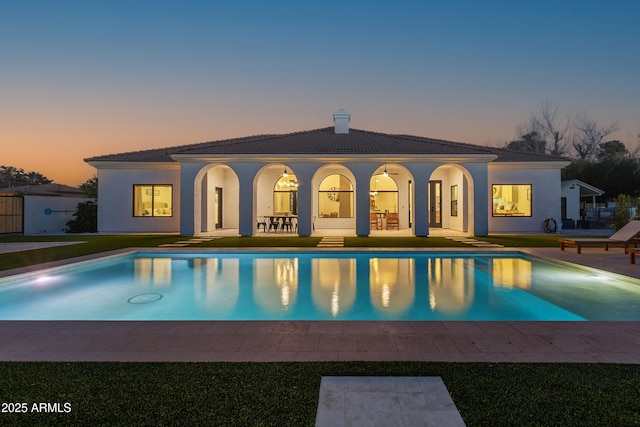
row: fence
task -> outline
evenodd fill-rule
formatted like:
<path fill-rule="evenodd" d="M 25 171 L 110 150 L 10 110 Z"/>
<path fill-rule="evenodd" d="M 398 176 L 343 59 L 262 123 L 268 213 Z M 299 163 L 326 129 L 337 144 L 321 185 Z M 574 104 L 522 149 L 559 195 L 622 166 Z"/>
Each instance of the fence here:
<path fill-rule="evenodd" d="M 0 234 L 9 233 L 22 233 L 23 229 L 23 220 L 24 204 L 23 197 L 19 196 L 0 196 Z"/>

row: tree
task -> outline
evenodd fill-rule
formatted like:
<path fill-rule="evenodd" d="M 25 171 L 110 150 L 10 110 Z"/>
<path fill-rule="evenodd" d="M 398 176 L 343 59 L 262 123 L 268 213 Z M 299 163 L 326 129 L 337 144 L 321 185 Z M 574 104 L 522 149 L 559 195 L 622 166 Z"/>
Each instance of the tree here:
<path fill-rule="evenodd" d="M 599 161 L 613 161 L 620 160 L 629 156 L 630 154 L 624 143 L 618 140 L 613 140 L 603 143 L 599 144 L 599 147 L 596 156 Z"/>
<path fill-rule="evenodd" d="M 518 135 L 524 135 L 536 133 L 539 139 L 546 142 L 545 146 L 549 154 L 560 156 L 565 155 L 568 151 L 565 139 L 570 133 L 574 126 L 575 116 L 567 114 L 564 119 L 560 117 L 559 108 L 547 100 L 541 106 L 538 112 L 532 113 L 528 121 L 520 125 L 516 129 Z"/>
<path fill-rule="evenodd" d="M 79 203 L 73 215 L 76 218 L 66 222 L 67 229 L 67 233 L 72 233 L 97 232 L 97 204 L 92 201 L 86 201 L 88 202 Z"/>
<path fill-rule="evenodd" d="M 540 139 L 537 132 L 533 131 L 529 133 L 521 136 L 521 139 L 512 141 L 507 144 L 506 147 L 508 149 L 519 151 L 539 153 L 544 154 L 546 150 L 546 142 Z"/>
<path fill-rule="evenodd" d="M 52 183 L 53 181 L 47 178 L 41 174 L 36 172 L 25 172 L 24 169 L 19 169 L 12 166 L 0 166 L 0 188 L 21 186 L 26 185 L 36 185 Z"/>
<path fill-rule="evenodd" d="M 93 198 L 97 199 L 98 195 L 98 178 L 95 174 L 94 176 L 90 178 L 82 184 L 81 183 L 80 188 L 84 193 L 87 198 Z"/>
<path fill-rule="evenodd" d="M 591 161 L 598 154 L 598 149 L 605 138 L 615 132 L 619 129 L 617 121 L 612 122 L 606 126 L 600 126 L 593 120 L 582 114 L 576 120 L 576 131 L 572 136 L 572 145 L 580 159 Z"/>

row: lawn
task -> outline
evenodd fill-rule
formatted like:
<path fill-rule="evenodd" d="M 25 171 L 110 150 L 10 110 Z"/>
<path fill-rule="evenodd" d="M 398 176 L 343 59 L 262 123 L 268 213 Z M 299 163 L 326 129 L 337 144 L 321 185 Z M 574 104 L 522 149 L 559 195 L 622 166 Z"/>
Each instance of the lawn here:
<path fill-rule="evenodd" d="M 5 270 L 92 254 L 133 247 L 156 247 L 162 244 L 173 243 L 186 239 L 177 235 L 94 235 L 29 236 L 13 235 L 0 235 L 0 243 L 21 242 L 36 242 L 73 241 L 82 243 L 71 245 L 12 253 L 0 254 L 0 270 Z M 345 237 L 345 247 L 364 248 L 430 248 L 471 247 L 465 244 L 441 237 Z M 191 247 L 205 248 L 274 247 L 315 247 L 320 241 L 321 237 L 285 237 L 280 236 L 272 238 L 260 237 L 224 237 L 202 243 L 189 245 Z M 476 239 L 509 247 L 558 247 L 557 236 L 551 235 L 502 235 L 478 238 Z"/>
<path fill-rule="evenodd" d="M 636 365 L 578 364 L 520 364 L 391 362 L 247 363 L 17 363 L 0 363 L 1 402 L 26 402 L 31 409 L 33 402 L 68 403 L 69 413 L 0 413 L 0 425 L 89 425 L 93 426 L 134 425 L 289 426 L 314 426 L 321 376 L 441 376 L 467 426 L 636 426 L 640 424 L 640 367 Z"/>

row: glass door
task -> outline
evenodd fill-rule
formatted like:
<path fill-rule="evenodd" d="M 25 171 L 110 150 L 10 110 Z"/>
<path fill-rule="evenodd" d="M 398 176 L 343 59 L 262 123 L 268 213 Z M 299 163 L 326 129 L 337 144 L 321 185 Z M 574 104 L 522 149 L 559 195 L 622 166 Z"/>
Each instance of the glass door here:
<path fill-rule="evenodd" d="M 441 206 L 442 190 L 442 181 L 429 181 L 429 227 L 438 228 L 442 228 Z"/>

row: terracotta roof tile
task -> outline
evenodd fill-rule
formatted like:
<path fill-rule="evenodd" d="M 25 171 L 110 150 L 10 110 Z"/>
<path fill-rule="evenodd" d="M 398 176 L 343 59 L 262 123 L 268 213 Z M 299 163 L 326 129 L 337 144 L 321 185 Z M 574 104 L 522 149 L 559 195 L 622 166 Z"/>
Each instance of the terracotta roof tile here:
<path fill-rule="evenodd" d="M 85 159 L 86 161 L 159 162 L 174 162 L 170 155 L 209 155 L 214 156 L 237 155 L 312 155 L 317 156 L 382 155 L 391 156 L 414 155 L 498 155 L 498 161 L 529 161 L 562 160 L 554 157 L 518 152 L 491 147 L 486 147 L 464 143 L 407 135 L 397 135 L 351 129 L 348 134 L 335 134 L 333 126 L 314 130 L 274 135 L 260 135 L 172 147 L 98 156 Z"/>

